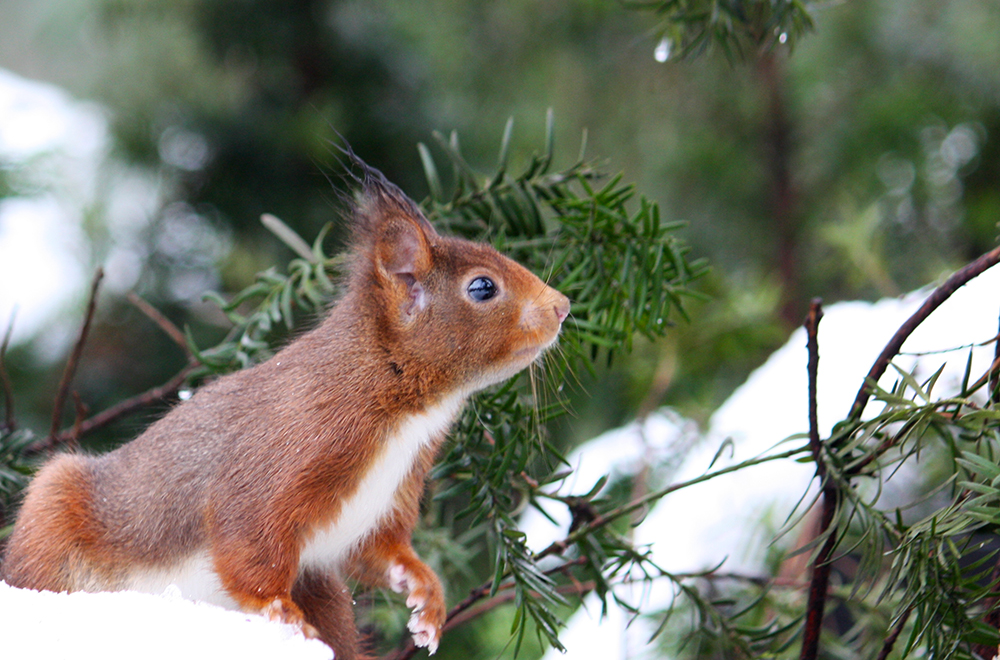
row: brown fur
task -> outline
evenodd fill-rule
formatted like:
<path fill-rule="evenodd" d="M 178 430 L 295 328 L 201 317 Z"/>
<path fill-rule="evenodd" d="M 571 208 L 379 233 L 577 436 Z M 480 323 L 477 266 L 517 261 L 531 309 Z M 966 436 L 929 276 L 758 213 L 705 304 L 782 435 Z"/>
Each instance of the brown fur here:
<path fill-rule="evenodd" d="M 366 585 L 407 589 L 417 629 L 425 631 L 424 643 L 435 647 L 446 615 L 443 590 L 437 577 L 416 555 L 410 542 L 427 473 L 444 438 L 438 433 L 411 460 L 392 500 L 391 509 L 330 572 L 300 564 L 300 554 L 317 532 L 338 521 L 343 507 L 387 450 L 386 443 L 401 423 L 457 394 L 461 397 L 522 370 L 555 338 L 568 311 L 568 300 L 523 268 L 488 247 L 436 234 L 408 197 L 371 170 L 355 218 L 355 241 L 346 292 L 318 327 L 294 341 L 267 362 L 209 383 L 130 443 L 102 457 L 59 455 L 41 470 L 29 487 L 7 549 L 0 575 L 12 586 L 57 591 L 127 589 L 136 576 L 167 570 L 200 552 L 206 553 L 224 592 L 243 610 L 301 626 L 306 634 L 318 636 L 335 649 L 338 659 L 351 660 L 358 648 L 350 598 L 342 580 L 349 576 Z M 479 303 L 468 298 L 467 286 L 476 277 L 490 277 L 498 287 L 497 297 Z"/>

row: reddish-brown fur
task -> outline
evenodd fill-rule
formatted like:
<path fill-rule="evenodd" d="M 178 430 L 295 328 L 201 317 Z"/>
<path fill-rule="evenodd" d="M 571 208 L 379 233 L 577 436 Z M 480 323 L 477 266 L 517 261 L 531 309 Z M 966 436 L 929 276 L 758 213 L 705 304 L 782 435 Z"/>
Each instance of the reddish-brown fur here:
<path fill-rule="evenodd" d="M 370 171 L 355 222 L 355 245 L 345 294 L 319 326 L 287 346 L 269 361 L 208 384 L 132 442 L 104 456 L 57 455 L 32 481 L 12 535 L 0 573 L 11 586 L 58 591 L 124 589 L 206 555 L 223 592 L 240 608 L 299 626 L 333 646 L 339 659 L 355 658 L 358 649 L 350 596 L 342 580 L 349 577 L 367 585 L 408 590 L 412 629 L 418 642 L 435 649 L 445 617 L 443 591 L 437 576 L 417 557 L 410 543 L 425 479 L 443 439 L 444 425 L 409 458 L 388 454 L 408 420 L 456 414 L 446 403 L 519 372 L 554 340 L 569 309 L 566 298 L 490 247 L 437 235 L 410 200 L 375 171 Z M 302 564 L 301 553 L 325 529 L 340 530 L 342 512 L 373 471 L 399 460 L 406 470 L 385 513 L 327 568 Z M 491 277 L 500 291 L 494 299 L 476 302 L 467 294 L 470 280 Z"/>

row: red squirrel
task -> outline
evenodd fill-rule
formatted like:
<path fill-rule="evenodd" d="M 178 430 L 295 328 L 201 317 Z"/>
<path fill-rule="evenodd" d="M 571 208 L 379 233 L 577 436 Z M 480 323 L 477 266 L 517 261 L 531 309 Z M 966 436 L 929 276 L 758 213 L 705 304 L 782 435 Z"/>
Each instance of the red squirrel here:
<path fill-rule="evenodd" d="M 208 383 L 132 441 L 102 456 L 61 453 L 45 465 L 31 482 L 7 546 L 0 576 L 11 586 L 58 592 L 132 590 L 159 593 L 174 583 L 188 599 L 206 601 L 298 626 L 307 637 L 318 637 L 333 648 L 339 660 L 350 660 L 360 653 L 351 597 L 344 580 L 406 592 L 414 643 L 435 652 L 446 616 L 441 580 L 415 553 L 411 540 L 427 475 L 449 428 L 471 393 L 516 375 L 553 344 L 569 311 L 569 300 L 521 266 L 488 246 L 438 234 L 413 202 L 378 171 L 356 161 L 364 170 L 361 195 L 353 214 L 353 239 L 344 293 L 317 327 L 296 339 L 265 362 Z"/>

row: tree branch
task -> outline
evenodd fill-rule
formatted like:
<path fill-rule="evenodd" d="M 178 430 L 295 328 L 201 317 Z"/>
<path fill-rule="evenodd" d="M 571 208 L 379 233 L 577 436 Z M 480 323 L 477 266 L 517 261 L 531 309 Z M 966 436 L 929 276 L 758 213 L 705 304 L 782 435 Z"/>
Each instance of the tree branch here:
<path fill-rule="evenodd" d="M 128 293 L 128 299 L 181 347 L 188 359 L 188 364 L 167 382 L 125 400 L 87 419 L 78 414 L 77 420 L 71 428 L 50 435 L 46 438 L 30 445 L 24 452 L 29 456 L 46 451 L 64 443 L 77 441 L 82 436 L 102 428 L 139 409 L 167 399 L 175 395 L 184 385 L 188 376 L 197 364 L 180 330 L 160 312 L 136 294 Z"/>
<path fill-rule="evenodd" d="M 896 332 L 872 366 L 862 386 L 858 392 L 848 417 L 852 421 L 858 421 L 870 397 L 871 391 L 871 383 L 876 383 L 883 374 L 891 361 L 899 352 L 904 342 L 924 320 L 962 286 L 996 264 L 1000 262 L 1000 246 L 986 253 L 953 274 L 927 298 L 921 306 Z"/>
<path fill-rule="evenodd" d="M 64 404 L 92 323 L 96 308 L 96 300 L 99 287 L 104 275 L 102 268 L 98 268 L 92 281 L 89 301 L 86 314 L 79 336 L 64 370 L 54 402 L 52 421 L 49 434 L 46 442 L 54 446 L 57 442 L 56 438 L 61 424 L 63 408 Z"/>
<path fill-rule="evenodd" d="M 130 303 L 136 307 L 159 327 L 185 352 L 189 359 L 191 358 L 191 353 L 184 335 L 181 330 L 158 310 L 134 292 L 130 291 L 126 296 Z"/>
<path fill-rule="evenodd" d="M 828 476 L 818 429 L 818 395 L 817 390 L 819 351 L 818 346 L 818 326 L 822 316 L 820 300 L 812 300 L 805 322 L 808 355 L 809 443 L 823 491 L 823 506 L 819 534 L 827 536 L 812 565 L 800 660 L 815 660 L 818 653 L 831 567 L 830 558 L 836 544 L 837 530 L 833 523 L 839 498 L 839 492 Z"/>
<path fill-rule="evenodd" d="M 909 617 L 912 611 L 912 607 L 905 610 L 900 616 L 897 622 L 884 642 L 879 654 L 876 660 L 886 660 L 891 652 Z"/>
<path fill-rule="evenodd" d="M 194 367 L 189 364 L 167 382 L 123 401 L 83 421 L 71 428 L 32 444 L 25 451 L 25 455 L 29 456 L 36 455 L 71 440 L 76 436 L 81 437 L 106 426 L 139 409 L 167 399 L 176 394 L 186 382 L 187 377 Z"/>

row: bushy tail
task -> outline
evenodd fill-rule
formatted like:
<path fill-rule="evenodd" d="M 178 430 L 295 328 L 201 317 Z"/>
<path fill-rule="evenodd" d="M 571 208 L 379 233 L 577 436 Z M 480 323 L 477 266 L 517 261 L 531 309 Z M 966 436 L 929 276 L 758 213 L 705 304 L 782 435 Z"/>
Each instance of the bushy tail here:
<path fill-rule="evenodd" d="M 88 580 L 93 578 L 94 555 L 101 546 L 101 529 L 93 513 L 90 459 L 80 455 L 63 454 L 53 459 L 39 472 L 28 487 L 25 499 L 8 542 L 3 561 L 0 565 L 0 577 L 11 586 L 59 592 L 84 589 Z"/>

